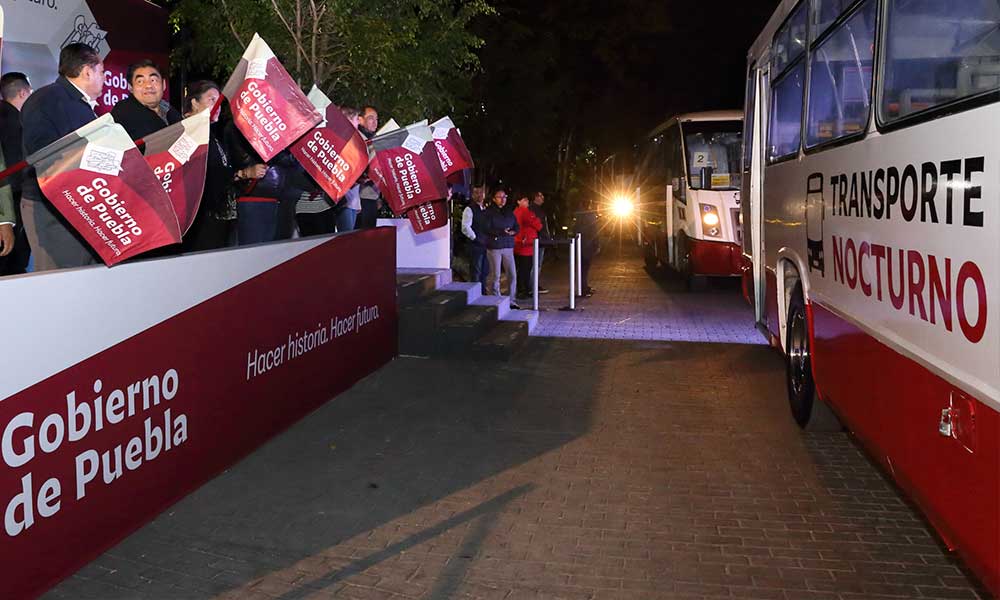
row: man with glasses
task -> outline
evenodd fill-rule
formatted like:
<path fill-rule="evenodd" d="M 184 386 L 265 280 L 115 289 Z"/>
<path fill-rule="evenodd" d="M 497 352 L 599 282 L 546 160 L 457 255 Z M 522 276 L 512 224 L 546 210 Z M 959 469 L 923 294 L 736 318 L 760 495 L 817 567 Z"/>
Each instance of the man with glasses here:
<path fill-rule="evenodd" d="M 487 282 L 487 295 L 501 295 L 500 282 L 502 269 L 507 271 L 509 282 L 510 305 L 512 309 L 519 309 L 515 299 L 517 287 L 517 279 L 514 255 L 514 238 L 519 229 L 516 218 L 512 211 L 504 210 L 507 200 L 506 190 L 498 189 L 493 196 L 493 205 L 486 213 L 487 237 L 486 244 L 488 253 L 490 272 Z"/>

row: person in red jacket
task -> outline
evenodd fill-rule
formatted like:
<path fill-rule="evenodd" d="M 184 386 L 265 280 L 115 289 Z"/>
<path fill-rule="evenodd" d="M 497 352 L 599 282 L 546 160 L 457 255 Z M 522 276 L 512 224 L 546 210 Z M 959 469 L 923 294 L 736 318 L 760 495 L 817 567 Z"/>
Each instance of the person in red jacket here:
<path fill-rule="evenodd" d="M 532 270 L 534 247 L 534 241 L 543 227 L 542 222 L 530 208 L 528 197 L 518 198 L 518 207 L 513 211 L 519 227 L 519 231 L 515 237 L 514 251 L 517 273 L 518 290 L 516 295 L 520 299 L 527 299 L 531 296 L 533 287 L 532 282 Z"/>

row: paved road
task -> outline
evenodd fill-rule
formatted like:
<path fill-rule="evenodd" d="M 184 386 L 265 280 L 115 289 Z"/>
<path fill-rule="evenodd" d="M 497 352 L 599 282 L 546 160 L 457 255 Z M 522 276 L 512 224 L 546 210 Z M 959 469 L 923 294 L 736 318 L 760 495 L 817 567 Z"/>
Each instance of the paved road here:
<path fill-rule="evenodd" d="M 47 598 L 406 599 L 773 599 L 985 598 L 912 510 L 844 434 L 803 435 L 792 426 L 785 407 L 781 359 L 764 345 L 646 340 L 537 338 L 510 364 L 402 358 L 360 383 L 118 545 L 50 593 Z M 714 316 L 696 327 L 707 339 L 730 341 L 747 310 L 720 291 L 695 298 L 661 291 L 640 276 L 637 260 L 608 257 L 595 271 L 594 286 L 601 289 L 584 314 L 659 315 L 670 320 L 666 307 L 708 307 Z M 594 320 L 593 329 L 621 330 Z M 542 322 L 549 332 L 564 322 Z"/>
<path fill-rule="evenodd" d="M 547 263 L 542 270 L 542 284 L 550 289 L 550 293 L 540 297 L 541 317 L 536 335 L 555 337 L 678 341 L 751 344 L 762 344 L 766 341 L 753 326 L 752 311 L 739 294 L 739 282 L 735 279 L 714 281 L 704 292 L 688 293 L 679 279 L 659 273 L 654 279 L 645 269 L 637 250 L 631 242 L 624 245 L 607 244 L 592 267 L 591 285 L 597 289 L 594 297 L 580 300 L 578 312 L 566 312 L 558 310 L 568 305 L 569 266 L 561 262 Z"/>

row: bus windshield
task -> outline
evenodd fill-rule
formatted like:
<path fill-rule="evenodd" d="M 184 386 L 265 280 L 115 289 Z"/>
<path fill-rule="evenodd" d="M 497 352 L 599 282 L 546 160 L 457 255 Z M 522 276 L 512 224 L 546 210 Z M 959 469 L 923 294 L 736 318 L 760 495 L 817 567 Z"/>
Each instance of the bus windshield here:
<path fill-rule="evenodd" d="M 740 189 L 741 183 L 740 159 L 741 153 L 742 125 L 741 121 L 704 121 L 700 122 L 687 122 L 682 125 L 686 152 L 689 187 L 693 189 L 702 189 L 702 169 L 709 166 L 712 170 L 711 189 L 722 190 Z"/>

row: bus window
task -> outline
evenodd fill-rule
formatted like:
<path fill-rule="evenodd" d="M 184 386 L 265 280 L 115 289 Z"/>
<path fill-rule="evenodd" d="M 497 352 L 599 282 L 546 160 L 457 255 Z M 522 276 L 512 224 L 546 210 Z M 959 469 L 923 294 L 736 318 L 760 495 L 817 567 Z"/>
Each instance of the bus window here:
<path fill-rule="evenodd" d="M 801 119 L 803 103 L 803 84 L 805 77 L 805 64 L 803 60 L 772 86 L 770 119 L 768 137 L 768 158 L 772 161 L 792 155 L 798 152 L 800 145 Z"/>
<path fill-rule="evenodd" d="M 886 48 L 884 89 L 880 105 L 881 121 L 887 123 L 965 98 L 1000 89 L 1000 7 L 996 0 L 952 0 L 945 2 L 930 0 L 889 0 Z"/>
<path fill-rule="evenodd" d="M 811 6 L 810 33 L 809 35 L 810 43 L 814 41 L 827 30 L 832 23 L 836 20 L 854 0 L 811 0 Z"/>
<path fill-rule="evenodd" d="M 806 143 L 809 147 L 863 132 L 867 126 L 870 105 L 874 44 L 876 5 L 875 0 L 867 0 L 852 17 L 840 24 L 836 30 L 811 52 L 811 75 L 809 83 L 808 112 Z"/>
<path fill-rule="evenodd" d="M 686 181 L 683 170 L 683 158 L 682 156 L 679 125 L 674 125 L 668 129 L 664 143 L 665 161 L 668 181 L 673 187 L 673 193 L 676 198 L 682 202 L 686 202 Z"/>
<path fill-rule="evenodd" d="M 805 52 L 806 44 L 807 22 L 807 8 L 806 3 L 801 3 L 794 13 L 776 34 L 772 47 L 773 58 L 772 65 L 772 72 L 778 74 Z"/>
<path fill-rule="evenodd" d="M 701 168 L 712 168 L 711 189 L 740 189 L 742 174 L 739 161 L 741 146 L 741 121 L 705 121 L 684 123 L 683 130 L 688 167 L 689 187 L 693 189 L 702 189 Z"/>

